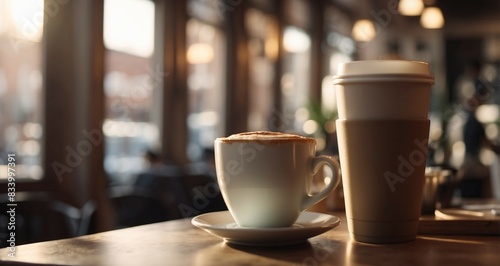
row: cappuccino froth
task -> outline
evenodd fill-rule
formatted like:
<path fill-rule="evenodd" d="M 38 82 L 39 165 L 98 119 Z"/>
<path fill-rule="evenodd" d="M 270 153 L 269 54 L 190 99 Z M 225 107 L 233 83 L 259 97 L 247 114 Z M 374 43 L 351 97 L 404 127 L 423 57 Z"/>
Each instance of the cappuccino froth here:
<path fill-rule="evenodd" d="M 261 131 L 256 131 L 254 132 L 245 132 L 231 135 L 231 136 L 223 138 L 217 138 L 216 142 L 217 141 L 225 142 L 246 141 L 283 141 L 314 142 L 315 144 L 315 139 L 293 134 L 283 133 L 279 132 Z"/>

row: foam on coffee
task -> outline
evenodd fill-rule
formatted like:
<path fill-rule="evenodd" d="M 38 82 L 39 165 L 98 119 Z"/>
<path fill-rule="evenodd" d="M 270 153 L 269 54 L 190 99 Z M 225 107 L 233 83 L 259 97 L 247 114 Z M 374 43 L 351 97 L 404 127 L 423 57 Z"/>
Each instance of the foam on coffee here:
<path fill-rule="evenodd" d="M 255 131 L 253 132 L 246 132 L 234 134 L 227 137 L 221 138 L 217 138 L 216 141 L 228 143 L 230 142 L 251 141 L 265 141 L 266 143 L 281 142 L 285 141 L 304 142 L 316 142 L 315 139 L 293 134 L 283 133 L 279 132 L 261 131 Z"/>

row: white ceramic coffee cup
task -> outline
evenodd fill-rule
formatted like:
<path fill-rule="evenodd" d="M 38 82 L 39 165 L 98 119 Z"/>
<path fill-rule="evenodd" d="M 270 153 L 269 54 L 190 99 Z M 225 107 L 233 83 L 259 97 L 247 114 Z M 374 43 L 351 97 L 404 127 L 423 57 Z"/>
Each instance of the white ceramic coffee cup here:
<path fill-rule="evenodd" d="M 336 93 L 339 119 L 345 120 L 415 119 L 413 120 L 427 119 L 431 87 L 435 79 L 430 74 L 428 64 L 423 62 L 396 60 L 368 60 L 366 61 L 357 61 L 340 64 L 337 75 L 333 77 Z"/>
<path fill-rule="evenodd" d="M 215 140 L 215 156 L 218 181 L 222 194 L 228 208 L 238 225 L 245 227 L 253 227 L 262 228 L 291 226 L 296 220 L 301 212 L 328 196 L 339 183 L 340 179 L 340 169 L 338 163 L 333 157 L 325 156 L 315 156 L 315 147 L 316 143 L 314 139 L 294 135 L 266 132 L 252 132 L 233 135 L 227 138 L 219 138 Z M 313 176 L 323 164 L 329 166 L 334 174 L 329 184 L 320 192 L 314 195 L 309 195 L 308 191 L 312 183 Z"/>

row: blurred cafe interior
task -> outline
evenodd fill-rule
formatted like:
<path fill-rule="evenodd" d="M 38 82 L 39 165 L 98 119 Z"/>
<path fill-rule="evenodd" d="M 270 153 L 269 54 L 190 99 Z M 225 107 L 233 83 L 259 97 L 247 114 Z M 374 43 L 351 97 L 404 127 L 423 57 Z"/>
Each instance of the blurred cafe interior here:
<path fill-rule="evenodd" d="M 213 142 L 215 138 L 245 131 L 265 130 L 291 132 L 316 138 L 319 154 L 338 154 L 335 134 L 336 102 L 332 78 L 340 63 L 358 60 L 398 59 L 428 62 L 435 79 L 431 97 L 428 165 L 452 169 L 461 180 L 453 194 L 458 198 L 500 198 L 500 116 L 500 1 L 496 0 L 375 0 L 96 0 L 86 1 L 64 0 L 0 0 L 0 192 L 2 203 L 0 218 L 0 245 L 5 246 L 7 218 L 4 209 L 13 190 L 17 203 L 18 244 L 69 237 L 149 223 L 189 217 L 226 208 L 217 186 L 213 154 Z M 481 134 L 466 134 L 471 112 L 476 126 Z M 475 94 L 483 98 L 473 111 L 466 108 Z"/>

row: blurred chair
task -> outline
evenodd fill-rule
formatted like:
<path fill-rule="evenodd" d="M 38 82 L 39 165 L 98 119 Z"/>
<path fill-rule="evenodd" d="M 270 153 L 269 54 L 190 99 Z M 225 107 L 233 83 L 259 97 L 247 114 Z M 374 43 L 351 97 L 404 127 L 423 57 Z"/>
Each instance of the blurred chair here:
<path fill-rule="evenodd" d="M 131 186 L 118 186 L 109 188 L 109 196 L 115 207 L 117 212 L 117 216 L 118 227 L 127 227 L 181 218 L 183 218 L 178 208 L 179 204 L 185 202 L 186 198 L 183 186 L 180 180 L 180 170 L 172 168 L 170 171 L 152 172 L 147 172 L 139 175 L 136 180 L 135 184 Z"/>
<path fill-rule="evenodd" d="M 192 217 L 198 214 L 215 211 L 226 210 L 227 208 L 220 193 L 216 179 L 211 170 L 210 166 L 204 163 L 193 163 L 188 165 L 178 166 L 174 166 L 170 165 L 140 174 L 132 186 L 117 186 L 108 188 L 109 196 L 115 207 L 117 212 L 117 217 L 118 227 L 126 227 L 176 219 Z"/>
<path fill-rule="evenodd" d="M 66 203 L 54 199 L 50 193 L 46 192 L 17 192 L 15 197 L 17 206 L 8 206 L 8 195 L 4 194 L 0 195 L 0 227 L 1 231 L 0 236 L 1 247 L 5 247 L 11 231 L 8 227 L 10 219 L 10 214 L 6 212 L 11 208 L 15 208 L 15 233 L 16 245 L 78 236 L 86 234 L 88 231 L 90 219 L 95 209 L 95 204 L 92 202 L 88 202 L 81 208 L 77 208 Z"/>
<path fill-rule="evenodd" d="M 110 188 L 109 193 L 110 198 L 116 210 L 117 216 L 117 227 L 120 228 L 140 225 L 163 221 L 172 219 L 169 208 L 158 198 L 154 196 L 152 190 L 145 188 L 141 188 L 130 186 L 121 186 L 119 187 L 114 187 Z"/>
<path fill-rule="evenodd" d="M 220 192 L 215 173 L 208 164 L 200 163 L 194 163 L 184 166 L 184 173 L 185 173 L 181 179 L 187 197 L 187 201 L 185 203 L 183 216 L 185 217 L 193 216 L 197 214 L 217 211 L 228 210 Z M 186 210 L 191 210 L 190 212 L 186 212 Z"/>

